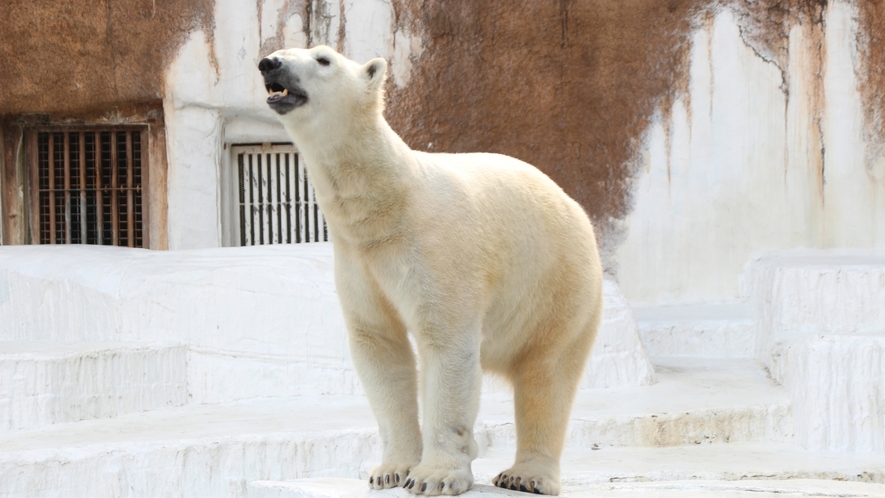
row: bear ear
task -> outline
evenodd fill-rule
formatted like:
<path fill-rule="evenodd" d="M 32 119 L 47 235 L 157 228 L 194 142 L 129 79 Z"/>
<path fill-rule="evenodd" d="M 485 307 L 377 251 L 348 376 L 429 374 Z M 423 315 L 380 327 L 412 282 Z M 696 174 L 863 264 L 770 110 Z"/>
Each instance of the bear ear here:
<path fill-rule="evenodd" d="M 386 78 L 387 61 L 382 58 L 374 58 L 361 67 L 362 76 L 366 79 L 369 88 L 376 89 L 382 86 Z"/>

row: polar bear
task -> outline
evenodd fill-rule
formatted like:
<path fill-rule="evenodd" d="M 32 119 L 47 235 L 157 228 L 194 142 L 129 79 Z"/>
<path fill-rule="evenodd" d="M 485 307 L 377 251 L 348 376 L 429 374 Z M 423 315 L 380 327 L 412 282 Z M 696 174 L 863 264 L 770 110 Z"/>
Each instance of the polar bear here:
<path fill-rule="evenodd" d="M 559 465 L 572 403 L 598 328 L 602 309 L 602 273 L 593 228 L 584 210 L 537 168 L 508 156 L 492 154 L 435 154 L 411 150 L 382 117 L 387 63 L 379 57 L 361 66 L 325 46 L 276 51 L 258 63 L 269 95 L 267 100 L 302 155 L 326 220 L 334 250 L 335 281 L 348 330 L 352 358 L 377 421 L 383 445 L 382 464 L 370 472 L 369 484 L 374 490 L 402 486 L 417 495 L 460 494 L 473 486 L 471 463 L 478 455 L 473 430 L 479 405 L 482 370 L 492 371 L 510 380 L 514 389 L 517 446 L 515 463 L 493 480 L 498 487 L 555 495 L 561 490 Z M 413 335 L 420 363 L 423 422 L 419 428 L 418 371 L 408 334 Z"/>

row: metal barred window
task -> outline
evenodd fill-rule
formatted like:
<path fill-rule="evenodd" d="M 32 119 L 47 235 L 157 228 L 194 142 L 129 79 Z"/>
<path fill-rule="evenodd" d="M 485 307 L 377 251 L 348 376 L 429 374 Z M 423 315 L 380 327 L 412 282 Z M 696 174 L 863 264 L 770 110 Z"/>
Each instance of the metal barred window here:
<path fill-rule="evenodd" d="M 329 240 L 325 219 L 318 205 L 304 165 L 300 163 L 299 156 L 291 145 L 241 145 L 232 147 L 234 161 L 238 215 L 239 241 L 241 246 L 254 245 L 316 242 Z"/>
<path fill-rule="evenodd" d="M 32 149 L 32 183 L 36 188 L 32 193 L 37 214 L 34 219 L 38 226 L 35 232 L 35 242 L 42 244 L 87 244 L 144 247 L 143 184 L 143 166 L 147 164 L 145 129 L 136 127 L 101 127 L 48 129 L 31 131 L 30 140 Z"/>

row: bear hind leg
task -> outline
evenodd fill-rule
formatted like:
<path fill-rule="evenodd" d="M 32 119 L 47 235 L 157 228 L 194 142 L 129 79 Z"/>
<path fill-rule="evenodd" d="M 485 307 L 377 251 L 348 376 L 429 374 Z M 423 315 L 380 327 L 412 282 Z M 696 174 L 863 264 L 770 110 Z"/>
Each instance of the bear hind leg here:
<path fill-rule="evenodd" d="M 558 495 L 561 489 L 560 478 L 560 461 L 572 405 L 595 333 L 575 339 L 571 345 L 551 355 L 545 355 L 538 351 L 527 354 L 511 375 L 513 384 L 517 435 L 517 450 L 515 464 L 494 478 L 493 484 L 502 488 L 547 495 Z"/>

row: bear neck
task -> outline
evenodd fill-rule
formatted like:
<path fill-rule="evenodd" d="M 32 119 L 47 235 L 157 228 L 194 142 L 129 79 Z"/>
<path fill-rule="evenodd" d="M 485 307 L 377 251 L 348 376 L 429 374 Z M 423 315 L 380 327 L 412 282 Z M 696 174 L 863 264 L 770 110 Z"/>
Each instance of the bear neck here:
<path fill-rule="evenodd" d="M 358 245 L 373 245 L 399 234 L 404 207 L 409 197 L 409 183 L 413 177 L 417 166 L 412 151 L 392 129 L 380 113 L 375 116 L 350 120 L 335 126 L 286 127 L 304 161 L 319 204 L 334 240 L 354 243 Z"/>

